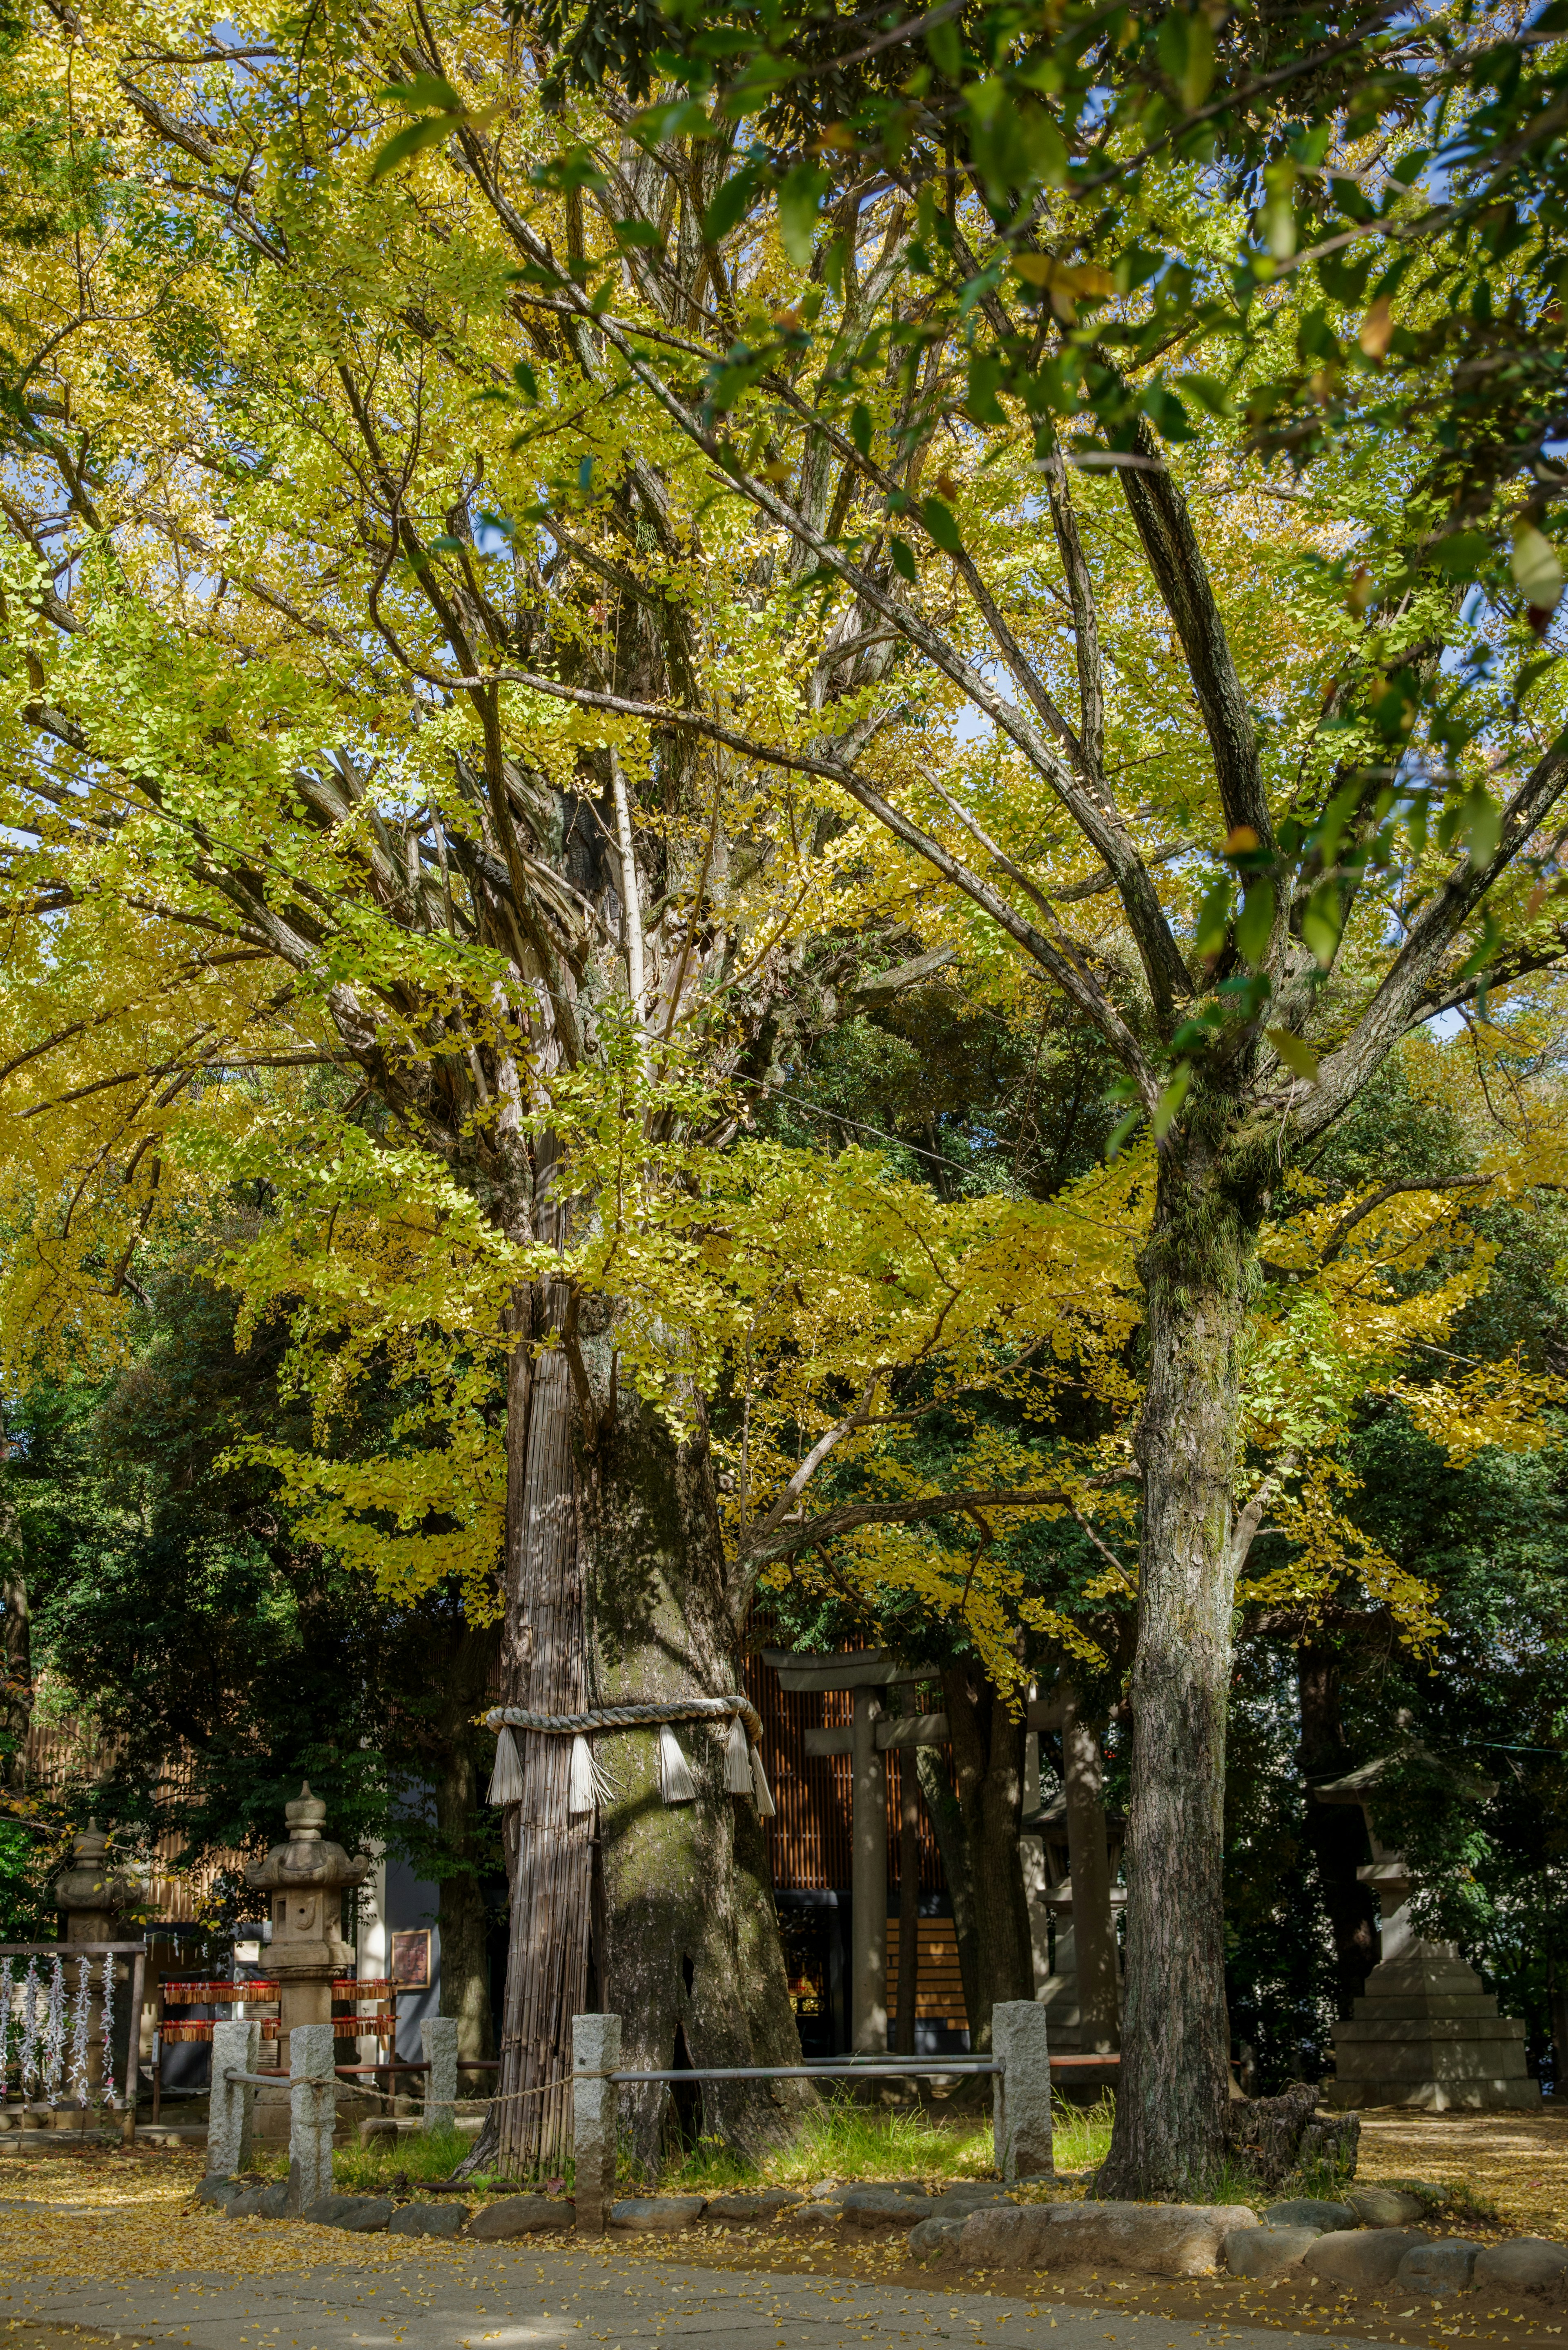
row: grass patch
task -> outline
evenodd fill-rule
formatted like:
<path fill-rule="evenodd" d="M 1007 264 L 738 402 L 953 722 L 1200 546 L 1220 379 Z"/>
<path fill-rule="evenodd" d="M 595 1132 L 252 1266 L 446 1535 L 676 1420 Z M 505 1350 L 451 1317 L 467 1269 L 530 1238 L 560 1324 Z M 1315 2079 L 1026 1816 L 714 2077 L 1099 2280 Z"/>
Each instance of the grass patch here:
<path fill-rule="evenodd" d="M 355 2142 L 337 2146 L 332 2153 L 333 2186 L 338 2191 L 383 2195 L 416 2193 L 423 2184 L 446 2179 L 472 2148 L 473 2138 L 452 2129 L 428 2133 L 418 2131 L 402 2134 L 392 2144 L 383 2140 L 369 2146 Z M 288 2172 L 288 2155 L 285 2148 L 256 2149 L 245 2175 L 269 2180 L 285 2178 Z M 469 2198 L 514 2183 L 493 2172 L 481 2172 L 463 2183 Z"/>
<path fill-rule="evenodd" d="M 995 2174 L 991 2117 L 970 2109 L 950 2118 L 923 2108 L 888 2108 L 859 2103 L 844 2091 L 836 2091 L 807 2115 L 789 2142 L 753 2165 L 716 2139 L 704 2139 L 680 2160 L 664 2165 L 659 2183 L 665 2190 L 712 2194 L 757 2186 L 806 2187 L 826 2178 L 849 2182 L 910 2176 L 930 2180 L 992 2178 Z M 1053 2127 L 1056 2168 L 1070 2172 L 1096 2168 L 1108 2150 L 1115 2107 L 1108 2093 L 1089 2108 L 1057 2103 Z M 1240 2192 L 1216 2199 L 1244 2200 Z"/>
<path fill-rule="evenodd" d="M 1115 2114 L 1114 2095 L 1106 2089 L 1092 2106 L 1068 2105 L 1059 2100 L 1054 2101 L 1053 2124 L 1054 2161 L 1057 2171 L 1075 2173 L 1097 2169 L 1108 2155 Z"/>
<path fill-rule="evenodd" d="M 1494 2200 L 1460 2178 L 1440 2183 L 1422 2180 L 1399 2178 L 1375 2182 L 1378 2187 L 1414 2196 L 1427 2207 L 1423 2217 L 1433 2220 L 1447 2220 L 1501 2231 L 1509 2225 Z"/>
<path fill-rule="evenodd" d="M 393 2142 L 382 2140 L 368 2145 L 356 2142 L 335 2147 L 333 2155 L 334 2187 L 348 2192 L 387 2193 L 400 2178 L 411 2186 L 447 2178 L 472 2149 L 474 2138 L 452 2129 L 429 2132 L 419 2130 L 400 2135 Z M 478 2178 L 468 2183 L 478 2189 L 482 2180 Z"/>

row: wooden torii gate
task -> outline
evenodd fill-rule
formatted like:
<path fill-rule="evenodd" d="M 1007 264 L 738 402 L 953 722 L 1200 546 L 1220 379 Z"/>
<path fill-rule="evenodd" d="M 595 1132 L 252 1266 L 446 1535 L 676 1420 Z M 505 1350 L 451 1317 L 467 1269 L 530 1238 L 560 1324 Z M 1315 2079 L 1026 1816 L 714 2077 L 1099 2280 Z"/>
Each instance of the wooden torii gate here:
<path fill-rule="evenodd" d="M 885 1712 L 881 1697 L 888 1689 L 935 1680 L 940 1671 L 932 1665 L 900 1665 L 884 1649 L 815 1654 L 764 1648 L 762 1659 L 778 1674 L 781 1689 L 789 1693 L 851 1692 L 854 1711 L 849 1724 L 805 1731 L 806 1756 L 847 1755 L 851 1758 L 851 2044 L 855 2054 L 884 2054 L 888 2049 L 887 1917 L 888 1848 L 886 1752 L 890 1749 L 946 1744 L 950 1737 L 947 1714 L 897 1716 Z M 1031 1731 L 1061 1727 L 1061 1699 L 1050 1696 L 1028 1703 L 1026 1726 Z"/>

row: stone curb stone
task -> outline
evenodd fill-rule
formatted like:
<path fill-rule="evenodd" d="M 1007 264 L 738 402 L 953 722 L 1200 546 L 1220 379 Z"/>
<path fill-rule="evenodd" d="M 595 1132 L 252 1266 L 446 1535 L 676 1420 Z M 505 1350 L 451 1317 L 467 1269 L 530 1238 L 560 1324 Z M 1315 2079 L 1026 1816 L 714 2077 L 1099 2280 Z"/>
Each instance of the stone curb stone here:
<path fill-rule="evenodd" d="M 909 2231 L 909 2245 L 911 2256 L 923 2265 L 935 2265 L 950 2254 L 957 2251 L 964 2223 L 963 2218 L 933 2216 L 922 2220 Z"/>
<path fill-rule="evenodd" d="M 738 2225 L 772 2218 L 776 2214 L 794 2208 L 801 2199 L 795 2192 L 786 2189 L 768 2189 L 751 2195 L 742 2193 L 716 2198 L 708 2202 L 702 2216 L 707 2221 L 722 2225 Z"/>
<path fill-rule="evenodd" d="M 537 2195 L 517 2195 L 483 2208 L 474 2215 L 468 2228 L 469 2238 L 483 2241 L 497 2241 L 540 2230 L 571 2228 L 575 2222 L 575 2204 Z"/>
<path fill-rule="evenodd" d="M 1010 2194 L 1003 2189 L 978 2185 L 957 2187 L 944 2190 L 929 2199 L 927 2216 L 936 2218 L 964 2218 L 974 2210 L 1004 2208 L 1016 2208 Z"/>
<path fill-rule="evenodd" d="M 1246 2206 L 1148 2205 L 1112 2201 L 980 2210 L 965 2220 L 958 2252 L 963 2267 L 1046 2268 L 1073 2265 L 1108 2265 L 1171 2277 L 1211 2274 L 1218 2265 L 1228 2236 L 1236 2229 L 1258 2227 L 1257 2214 Z"/>
<path fill-rule="evenodd" d="M 791 2228 L 805 2231 L 827 2229 L 837 2225 L 842 2216 L 842 2205 L 836 2200 L 829 2201 L 814 2199 L 792 2208 L 783 2214 L 784 2222 Z"/>
<path fill-rule="evenodd" d="M 282 2218 L 287 2216 L 288 2186 L 286 2181 L 279 2181 L 270 2185 L 246 2189 L 230 2199 L 224 2209 L 229 2219 L 253 2217 Z"/>
<path fill-rule="evenodd" d="M 387 2228 L 394 2212 L 390 2199 L 333 2193 L 317 2199 L 304 2209 L 299 2216 L 311 2223 L 354 2232 L 374 2232 Z"/>
<path fill-rule="evenodd" d="M 1311 2245 L 1317 2241 L 1324 2231 L 1315 2225 L 1269 2225 L 1265 2215 L 1265 2224 L 1256 2228 L 1238 2228 L 1228 2232 L 1224 2246 L 1226 2267 L 1231 2274 L 1255 2279 L 1270 2278 L 1299 2266 Z"/>
<path fill-rule="evenodd" d="M 457 2202 L 410 2202 L 395 2210 L 389 2225 L 390 2234 L 448 2238 L 457 2235 L 469 2216 L 469 2207 Z"/>
<path fill-rule="evenodd" d="M 638 2232 L 659 2232 L 680 2230 L 695 2223 L 702 2215 L 707 2204 L 701 2196 L 625 2199 L 611 2205 L 606 2216 L 608 2226 Z"/>
<path fill-rule="evenodd" d="M 911 2203 L 926 2199 L 924 2187 L 867 2185 L 850 2189 L 845 2193 L 842 2204 L 843 2216 L 846 2225 L 866 2229 L 888 2226 L 909 2226 Z"/>
<path fill-rule="evenodd" d="M 239 2179 L 220 2175 L 208 2174 L 200 2183 L 195 2191 L 195 2199 L 200 2203 L 221 2206 L 226 2204 L 244 2190 Z"/>
<path fill-rule="evenodd" d="M 1543 2238 L 1525 2237 L 1486 2247 L 1479 2252 L 1474 2268 L 1474 2283 L 1527 2288 L 1542 2286 L 1558 2279 L 1568 2267 L 1568 2247 Z"/>
<path fill-rule="evenodd" d="M 1287 2199 L 1268 2208 L 1262 2215 L 1263 2225 L 1278 2227 L 1311 2227 L 1321 2232 L 1352 2230 L 1357 2225 L 1356 2218 L 1347 2203 L 1306 2198 Z"/>
<path fill-rule="evenodd" d="M 1386 2226 L 1361 2231 L 1338 2231 L 1322 2236 L 1307 2252 L 1303 2265 L 1313 2274 L 1348 2285 L 1378 2285 L 1391 2282 L 1407 2254 L 1430 2240 L 1423 2230 Z"/>
<path fill-rule="evenodd" d="M 1450 2237 L 1415 2248 L 1402 2259 L 1394 2279 L 1399 2286 L 1436 2295 L 1462 2290 L 1469 2287 L 1480 2245 L 1469 2240 Z"/>
<path fill-rule="evenodd" d="M 1345 2204 L 1359 2225 L 1373 2228 L 1397 2227 L 1418 2220 L 1424 2216 L 1426 2207 L 1420 2198 L 1385 2189 L 1368 2189 L 1345 2196 Z"/>

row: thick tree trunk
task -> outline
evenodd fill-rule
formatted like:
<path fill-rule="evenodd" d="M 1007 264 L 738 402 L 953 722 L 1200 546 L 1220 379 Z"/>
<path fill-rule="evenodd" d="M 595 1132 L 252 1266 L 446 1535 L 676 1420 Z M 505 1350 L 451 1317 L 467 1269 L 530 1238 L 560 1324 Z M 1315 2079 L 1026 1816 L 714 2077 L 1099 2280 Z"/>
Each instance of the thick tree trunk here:
<path fill-rule="evenodd" d="M 1303 1823 L 1305 1836 L 1316 1862 L 1321 1889 L 1332 1932 L 1335 1957 L 1336 2009 L 1341 2021 L 1348 2018 L 1380 1953 L 1376 1909 L 1368 1887 L 1358 1880 L 1355 1871 L 1371 1857 L 1364 1814 L 1357 1805 L 1317 1804 L 1309 1793 L 1312 1780 L 1341 1775 L 1353 1766 L 1343 1731 L 1338 1659 L 1331 1649 L 1304 1642 L 1299 1647 L 1297 1673 L 1301 1725 L 1300 1760 L 1309 1784 Z"/>
<path fill-rule="evenodd" d="M 723 1724 L 688 1723 L 675 1731 L 697 1789 L 695 1802 L 668 1806 L 659 1794 L 657 1731 L 601 1736 L 595 1751 L 614 1788 L 600 1817 L 606 1948 L 597 1956 L 605 2007 L 623 2016 L 622 2055 L 628 2069 L 801 2062 L 754 1799 L 726 1790 Z M 586 1469 L 582 1515 L 589 1575 L 594 1703 L 606 1704 L 729 1694 L 739 1687 L 740 1663 L 725 1589 L 724 1563 L 704 1420 L 695 1409 L 691 1436 L 680 1442 L 626 1383 L 605 1417 Z M 701 2134 L 754 2156 L 780 2136 L 787 2117 L 810 2101 L 801 2084 L 701 2084 Z M 623 2093 L 622 2112 L 635 2165 L 650 2178 L 665 2132 L 666 2089 L 656 2085 Z M 584 1350 L 607 1360 L 607 1338 Z"/>
<path fill-rule="evenodd" d="M 510 1920 L 498 2096 L 493 2110 L 502 2168 L 514 2177 L 563 2162 L 570 2137 L 570 2019 L 587 2005 L 593 1815 L 567 1816 L 570 1741 L 561 1736 L 518 1734 L 524 1798 L 505 1814 Z M 587 1638 L 574 1451 L 573 1403 L 566 1358 L 558 1347 L 530 1357 L 531 1315 L 522 1311 L 508 1377 L 508 1472 L 504 1678 L 510 1703 L 550 1715 L 581 1711 L 587 1700 Z M 567 1300 L 558 1290 L 548 1296 L 545 1327 L 560 1327 Z"/>
<path fill-rule="evenodd" d="M 981 2005 L 980 1974 L 969 1856 L 961 1808 L 940 1751 L 929 1748 L 914 1749 L 917 1773 L 940 1855 L 952 1908 L 961 1984 L 972 2045 Z"/>
<path fill-rule="evenodd" d="M 1127 1987 L 1122 2026 L 1122 2061 L 1112 2147 L 1096 2186 L 1107 2197 L 1203 2198 L 1223 2158 L 1228 2043 L 1223 1965 L 1223 1795 L 1232 1593 L 1232 1499 L 1239 1445 L 1239 1347 L 1253 1220 L 1226 1189 L 1200 1136 L 1172 1142 L 1162 1158 L 1152 1233 L 1142 1262 L 1149 1365 L 1137 1451 L 1145 1487 L 1137 1646 L 1132 1682 L 1134 1739 L 1129 1812 Z"/>
<path fill-rule="evenodd" d="M 1103 1798 L 1103 1757 L 1097 1731 L 1079 1712 L 1075 1691 L 1064 1690 L 1062 1739 L 1075 1953 L 1080 2016 L 1080 2049 L 1086 2054 L 1116 2051 L 1119 2041 L 1119 1989 L 1106 1814 Z"/>
<path fill-rule="evenodd" d="M 569 2144 L 570 2019 L 589 2003 L 621 2015 L 623 2059 L 628 2069 L 801 2061 L 754 1798 L 726 1790 L 722 1728 L 693 1723 L 676 1729 L 698 1792 L 694 1802 L 668 1807 L 659 1794 L 658 1731 L 601 1732 L 593 1747 L 612 1791 L 601 1812 L 567 1818 L 569 1738 L 517 1732 L 525 1795 L 507 1816 L 511 1918 L 495 2145 L 504 2168 L 517 2176 L 562 2163 Z M 579 1363 L 593 1402 L 589 1427 L 561 1347 L 514 1352 L 509 1405 L 508 1599 L 504 1657 L 510 1701 L 538 1712 L 572 1713 L 618 1702 L 730 1694 L 741 1675 L 704 1422 L 694 1405 L 695 1433 L 682 1442 L 615 1372 L 614 1309 L 591 1303 L 581 1311 Z M 754 2153 L 812 2096 L 804 2085 L 709 2084 L 702 2087 L 702 2133 Z M 661 2086 L 625 2096 L 633 2159 L 646 2177 L 657 2164 L 667 2098 Z M 567 1304 L 554 1296 L 536 1327 L 563 1329 Z"/>
<path fill-rule="evenodd" d="M 942 1677 L 960 1810 L 964 1828 L 974 1924 L 978 2000 L 970 2018 L 971 2048 L 990 2048 L 992 2007 L 998 2001 L 1028 2001 L 1033 1998 L 1033 1955 L 1019 1843 L 1022 1814 L 1026 1734 L 1022 1711 L 1014 1719 L 999 1692 L 969 1666 L 944 1669 Z"/>

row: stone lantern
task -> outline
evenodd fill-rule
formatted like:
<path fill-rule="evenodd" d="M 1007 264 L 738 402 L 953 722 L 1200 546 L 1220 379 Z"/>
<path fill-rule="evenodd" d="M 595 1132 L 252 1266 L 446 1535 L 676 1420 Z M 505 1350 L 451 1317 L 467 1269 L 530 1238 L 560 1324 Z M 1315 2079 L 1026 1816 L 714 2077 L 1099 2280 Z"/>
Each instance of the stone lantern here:
<path fill-rule="evenodd" d="M 272 1934 L 266 1960 L 268 1972 L 279 1980 L 278 2067 L 286 2074 L 290 2072 L 289 2039 L 294 2027 L 331 2023 L 333 1979 L 347 1972 L 353 1954 L 341 1931 L 341 1893 L 364 1882 L 374 1864 L 363 1855 L 351 1859 L 340 1846 L 323 1837 L 326 1804 L 312 1795 L 306 1783 L 298 1799 L 284 1807 L 289 1838 L 245 1870 L 246 1886 L 269 1895 Z M 289 2093 L 281 2087 L 258 2091 L 254 2113 L 255 2134 L 266 2143 L 286 2143 L 289 2132 Z"/>
<path fill-rule="evenodd" d="M 111 1861 L 109 1856 L 109 1839 L 90 1818 L 86 1828 L 76 1834 L 69 1860 L 54 1885 L 55 1906 L 66 1918 L 66 1943 L 102 1941 L 128 1939 L 123 1930 L 122 1912 L 143 1905 L 149 1894 L 144 1868 L 133 1861 Z"/>
<path fill-rule="evenodd" d="M 1356 1805 L 1363 1811 L 1372 1857 L 1355 1874 L 1377 1897 L 1381 1912 L 1381 1961 L 1368 1976 L 1351 2019 L 1333 2027 L 1334 2077 L 1324 2085 L 1321 2101 L 1334 2108 L 1401 2105 L 1440 2112 L 1453 2107 L 1541 2109 L 1542 2084 L 1527 2073 L 1524 2022 L 1500 2016 L 1498 2002 L 1452 1944 L 1418 1936 L 1410 1915 L 1411 1877 L 1405 1854 L 1380 1843 L 1372 1810 L 1379 1784 L 1396 1762 L 1431 1759 L 1423 1746 L 1412 1742 L 1400 1753 L 1382 1756 L 1340 1779 L 1313 1785 L 1309 1794 L 1319 1803 Z M 1494 1782 L 1447 1773 L 1459 1795 L 1480 1804 L 1496 1793 Z"/>
<path fill-rule="evenodd" d="M 124 1911 L 145 1908 L 151 1895 L 144 1866 L 133 1859 L 119 1861 L 109 1857 L 109 1839 L 92 1819 L 74 1836 L 71 1854 L 53 1887 L 54 1904 L 64 1918 L 64 1946 L 135 1939 L 127 1929 Z M 88 2095 L 95 2100 L 103 2094 L 101 1960 L 90 1961 L 88 2038 Z M 120 2010 L 124 1990 L 131 1981 L 131 1969 L 124 1958 L 108 1961 L 115 1967 L 116 2004 Z M 67 1982 L 73 1993 L 77 1986 L 67 1960 Z M 132 2019 L 127 2029 L 140 2030 L 140 2019 Z"/>

